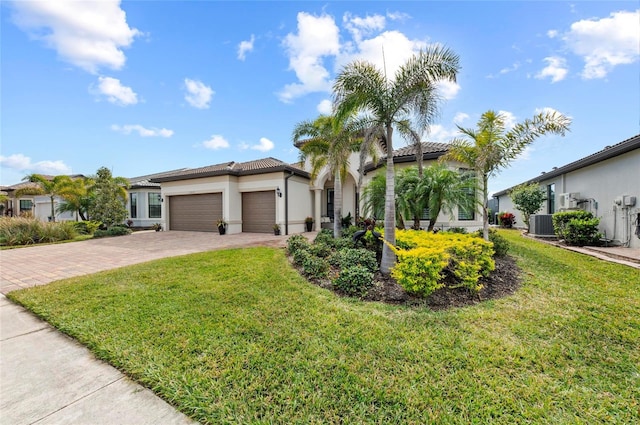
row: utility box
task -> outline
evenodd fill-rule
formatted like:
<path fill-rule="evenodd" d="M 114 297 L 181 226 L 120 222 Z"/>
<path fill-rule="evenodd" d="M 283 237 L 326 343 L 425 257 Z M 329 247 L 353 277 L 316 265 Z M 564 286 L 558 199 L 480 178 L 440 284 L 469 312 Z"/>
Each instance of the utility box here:
<path fill-rule="evenodd" d="M 537 214 L 535 215 L 531 215 L 529 220 L 530 234 L 534 236 L 547 237 L 552 237 L 556 235 L 553 228 L 552 214 Z"/>
<path fill-rule="evenodd" d="M 634 196 L 623 196 L 623 205 L 627 207 L 635 206 L 636 204 L 636 197 Z"/>

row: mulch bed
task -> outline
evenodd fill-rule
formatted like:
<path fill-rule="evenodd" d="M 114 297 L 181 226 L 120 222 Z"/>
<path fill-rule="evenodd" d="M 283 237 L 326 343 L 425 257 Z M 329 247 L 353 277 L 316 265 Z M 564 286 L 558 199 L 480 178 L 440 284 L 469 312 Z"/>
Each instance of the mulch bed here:
<path fill-rule="evenodd" d="M 496 268 L 489 277 L 480 279 L 483 287 L 478 293 L 473 292 L 466 288 L 455 287 L 455 282 L 445 279 L 445 287 L 436 291 L 426 298 L 417 297 L 409 294 L 392 278 L 383 276 L 378 272 L 375 277 L 376 284 L 362 300 L 382 302 L 390 304 L 414 306 L 425 306 L 433 310 L 443 310 L 473 305 L 487 300 L 501 298 L 515 293 L 520 285 L 520 270 L 511 256 L 495 257 Z M 312 283 L 333 291 L 333 286 L 328 279 L 311 281 Z"/>

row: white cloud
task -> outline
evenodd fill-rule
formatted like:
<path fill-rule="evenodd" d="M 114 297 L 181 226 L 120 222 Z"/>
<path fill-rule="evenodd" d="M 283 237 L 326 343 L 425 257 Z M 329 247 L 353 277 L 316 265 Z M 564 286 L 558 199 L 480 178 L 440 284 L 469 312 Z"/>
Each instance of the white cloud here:
<path fill-rule="evenodd" d="M 565 59 L 561 57 L 554 56 L 544 58 L 544 60 L 548 65 L 535 75 L 535 79 L 543 79 L 549 77 L 551 78 L 551 82 L 554 83 L 561 81 L 565 78 L 568 72 L 567 64 Z"/>
<path fill-rule="evenodd" d="M 461 88 L 459 84 L 455 82 L 447 81 L 439 81 L 435 84 L 440 94 L 444 99 L 449 100 L 454 99 Z"/>
<path fill-rule="evenodd" d="M 559 32 L 556 30 L 551 30 L 547 31 L 547 36 L 550 38 L 554 38 L 558 36 Z"/>
<path fill-rule="evenodd" d="M 253 51 L 254 46 L 255 36 L 252 34 L 249 41 L 241 41 L 238 46 L 238 52 L 237 56 L 239 60 L 244 61 L 246 57 L 246 53 Z"/>
<path fill-rule="evenodd" d="M 14 12 L 13 21 L 33 38 L 43 40 L 48 47 L 56 50 L 60 58 L 91 73 L 97 73 L 101 66 L 119 70 L 124 66 L 126 58 L 122 49 L 128 47 L 141 32 L 127 24 L 125 12 L 120 8 L 120 0 L 82 1 L 58 0 L 54 1 L 13 1 Z"/>
<path fill-rule="evenodd" d="M 317 106 L 317 109 L 320 114 L 327 115 L 331 115 L 333 106 L 331 101 L 327 99 L 323 99 Z"/>
<path fill-rule="evenodd" d="M 263 152 L 271 151 L 274 147 L 274 143 L 268 139 L 264 137 L 260 138 L 259 143 L 256 145 L 251 146 L 251 149 L 256 150 Z"/>
<path fill-rule="evenodd" d="M 14 154 L 9 156 L 0 156 L 0 165 L 7 168 L 23 172 L 29 172 L 43 174 L 59 175 L 60 174 L 70 174 L 72 169 L 61 160 L 52 161 L 50 160 L 46 160 L 33 163 L 30 158 L 22 154 Z"/>
<path fill-rule="evenodd" d="M 202 146 L 208 149 L 215 150 L 224 149 L 229 147 L 229 142 L 221 135 L 212 135 L 210 139 L 206 141 L 202 142 Z"/>
<path fill-rule="evenodd" d="M 410 19 L 411 17 L 409 14 L 401 12 L 387 12 L 386 16 L 391 20 L 394 21 L 404 21 Z"/>
<path fill-rule="evenodd" d="M 422 137 L 430 142 L 447 143 L 452 139 L 460 136 L 458 129 L 454 127 L 452 128 L 447 128 L 442 125 L 438 124 L 430 125 L 430 131 Z"/>
<path fill-rule="evenodd" d="M 164 128 L 160 129 L 156 128 L 146 128 L 138 124 L 134 125 L 128 125 L 120 126 L 115 124 L 110 127 L 114 131 L 120 132 L 127 135 L 135 131 L 142 137 L 160 137 L 167 138 L 171 137 L 175 131 Z"/>
<path fill-rule="evenodd" d="M 604 78 L 615 66 L 634 63 L 640 56 L 640 31 L 638 31 L 638 22 L 640 22 L 640 10 L 634 11 L 621 11 L 612 13 L 607 18 L 582 20 L 572 24 L 570 31 L 564 34 L 563 39 L 573 53 L 583 58 L 585 65 L 581 76 L 586 79 Z"/>
<path fill-rule="evenodd" d="M 339 30 L 333 18 L 327 15 L 317 17 L 303 12 L 297 14 L 298 34 L 289 33 L 285 38 L 283 44 L 289 57 L 289 68 L 295 72 L 299 82 L 286 85 L 278 95 L 281 101 L 288 103 L 294 99 L 311 92 L 327 91 L 331 89 L 328 72 L 323 63 L 323 57 L 338 54 L 340 49 L 339 36 Z"/>
<path fill-rule="evenodd" d="M 187 93 L 185 96 L 185 100 L 192 106 L 199 109 L 208 109 L 212 97 L 214 93 L 212 89 L 200 81 L 185 78 L 184 82 Z"/>
<path fill-rule="evenodd" d="M 459 112 L 454 116 L 453 121 L 455 124 L 460 124 L 469 118 L 469 115 L 465 113 L 461 112 Z"/>
<path fill-rule="evenodd" d="M 508 130 L 512 128 L 516 125 L 517 121 L 517 119 L 515 115 L 511 112 L 507 111 L 499 110 L 497 114 L 501 115 L 504 121 L 505 127 Z"/>
<path fill-rule="evenodd" d="M 352 34 L 354 40 L 359 43 L 364 35 L 368 35 L 376 31 L 380 31 L 386 27 L 386 16 L 378 15 L 367 16 L 363 18 L 358 16 L 354 16 L 347 12 L 343 17 L 343 21 L 346 29 Z"/>
<path fill-rule="evenodd" d="M 93 86 L 89 88 L 91 92 L 98 95 L 104 95 L 109 102 L 122 106 L 132 105 L 138 103 L 137 95 L 130 87 L 124 86 L 121 84 L 120 80 L 110 77 L 98 77 L 98 84 L 97 88 Z"/>

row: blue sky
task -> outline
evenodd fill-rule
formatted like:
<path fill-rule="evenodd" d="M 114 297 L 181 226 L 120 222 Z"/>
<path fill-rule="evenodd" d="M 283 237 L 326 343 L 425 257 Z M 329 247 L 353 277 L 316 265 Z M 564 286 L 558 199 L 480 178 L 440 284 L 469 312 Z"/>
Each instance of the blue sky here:
<path fill-rule="evenodd" d="M 490 182 L 490 191 L 501 190 L 640 133 L 640 15 L 637 1 L 522 2 L 518 1 L 472 2 L 319 2 L 110 1 L 58 2 L 19 1 L 1 3 L 1 118 L 0 184 L 14 184 L 30 173 L 62 174 L 71 173 L 94 174 L 99 167 L 108 166 L 115 175 L 129 177 L 187 167 L 196 167 L 228 161 L 244 161 L 271 156 L 292 163 L 299 156 L 290 139 L 294 124 L 329 111 L 332 80 L 343 65 L 356 58 L 382 64 L 382 46 L 389 74 L 410 55 L 430 43 L 441 43 L 459 54 L 462 68 L 456 84 L 441 85 L 443 102 L 440 117 L 424 140 L 445 142 L 457 135 L 456 124 L 472 128 L 482 113 L 490 109 L 504 112 L 516 122 L 548 107 L 572 117 L 571 131 L 566 137 L 548 136 L 538 140 L 525 154 Z"/>

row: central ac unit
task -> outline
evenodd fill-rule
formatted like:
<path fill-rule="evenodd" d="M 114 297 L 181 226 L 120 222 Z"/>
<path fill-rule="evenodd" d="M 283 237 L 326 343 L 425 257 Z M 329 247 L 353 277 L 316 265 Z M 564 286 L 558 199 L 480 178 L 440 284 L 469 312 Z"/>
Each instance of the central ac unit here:
<path fill-rule="evenodd" d="M 535 215 L 531 215 L 529 220 L 530 234 L 536 236 L 556 236 L 553 228 L 552 215 L 550 214 L 537 214 Z"/>

